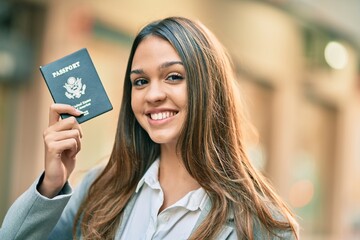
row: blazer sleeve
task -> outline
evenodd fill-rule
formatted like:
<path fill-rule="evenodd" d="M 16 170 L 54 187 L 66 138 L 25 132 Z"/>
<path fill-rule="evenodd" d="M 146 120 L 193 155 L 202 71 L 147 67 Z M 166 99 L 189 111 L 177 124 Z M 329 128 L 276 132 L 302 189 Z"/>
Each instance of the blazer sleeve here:
<path fill-rule="evenodd" d="M 50 240 L 54 240 L 73 239 L 73 229 L 75 217 L 80 206 L 89 189 L 90 186 L 99 174 L 101 172 L 101 168 L 95 168 L 89 172 L 84 178 L 80 184 L 76 187 L 73 194 L 70 199 L 68 203 L 65 207 L 57 223 L 51 232 L 48 238 Z M 77 237 L 80 238 L 80 232 L 78 227 L 77 230 Z"/>
<path fill-rule="evenodd" d="M 71 187 L 68 182 L 64 186 L 59 195 L 51 199 L 43 196 L 37 191 L 37 185 L 42 179 L 43 175 L 25 192 L 15 201 L 8 211 L 4 219 L 0 232 L 0 239 L 8 239 L 6 240 L 19 239 L 23 240 L 30 239 L 50 239 L 54 240 L 61 239 L 72 239 L 72 230 L 74 221 L 74 217 L 80 204 L 90 185 L 97 175 L 98 169 L 89 172 L 78 186 L 73 192 Z"/>
<path fill-rule="evenodd" d="M 4 219 L 0 232 L 0 239 L 6 239 L 10 240 L 15 239 L 46 239 L 46 237 L 55 225 L 60 217 L 63 210 L 72 195 L 72 189 L 68 183 L 65 184 L 59 195 L 51 199 L 42 196 L 37 190 L 37 186 L 40 181 L 42 181 L 43 175 L 36 181 L 32 184 L 30 188 L 19 197 L 13 204 L 8 211 Z"/>

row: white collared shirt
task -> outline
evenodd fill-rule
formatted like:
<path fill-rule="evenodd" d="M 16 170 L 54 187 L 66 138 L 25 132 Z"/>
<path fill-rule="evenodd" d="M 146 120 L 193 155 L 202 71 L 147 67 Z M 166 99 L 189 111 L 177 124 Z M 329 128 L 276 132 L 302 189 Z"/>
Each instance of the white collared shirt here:
<path fill-rule="evenodd" d="M 136 189 L 136 193 L 139 194 L 121 236 L 121 240 L 141 240 L 160 239 L 164 240 L 169 239 L 188 239 L 205 205 L 208 196 L 203 188 L 191 191 L 174 204 L 165 209 L 159 213 L 159 209 L 163 204 L 164 196 L 158 178 L 159 166 L 160 162 L 158 158 L 150 167 L 138 184 Z"/>

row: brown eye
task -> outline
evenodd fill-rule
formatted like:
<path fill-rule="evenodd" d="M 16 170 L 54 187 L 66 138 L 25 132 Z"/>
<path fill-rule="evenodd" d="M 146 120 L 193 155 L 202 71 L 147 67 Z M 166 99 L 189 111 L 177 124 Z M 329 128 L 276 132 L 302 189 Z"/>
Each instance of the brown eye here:
<path fill-rule="evenodd" d="M 183 75 L 178 74 L 171 74 L 165 79 L 171 81 L 177 81 L 185 79 L 181 76 Z"/>
<path fill-rule="evenodd" d="M 133 81 L 133 86 L 142 86 L 148 83 L 149 82 L 145 79 L 137 79 Z"/>

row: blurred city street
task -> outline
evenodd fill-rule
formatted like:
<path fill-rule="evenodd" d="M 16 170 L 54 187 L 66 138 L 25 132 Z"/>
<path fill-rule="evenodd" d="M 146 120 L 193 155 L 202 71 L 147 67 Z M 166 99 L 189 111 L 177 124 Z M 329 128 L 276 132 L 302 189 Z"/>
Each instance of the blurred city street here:
<path fill-rule="evenodd" d="M 229 52 L 237 74 L 240 91 L 247 106 L 247 111 L 257 133 L 248 135 L 248 150 L 252 161 L 272 183 L 279 194 L 297 214 L 301 229 L 301 240 L 351 240 L 360 239 L 360 8 L 360 0 L 332 0 L 181 0 L 168 1 L 162 0 L 145 1 L 105 0 L 101 1 L 89 0 L 28 0 L 6 1 L 2 0 L 0 6 L 0 225 L 10 205 L 41 174 L 43 167 L 44 150 L 42 134 L 48 123 L 48 108 L 53 101 L 38 67 L 83 48 L 87 48 L 115 110 L 82 124 L 84 137 L 75 172 L 70 179 L 74 186 L 80 181 L 85 172 L 101 162 L 106 162 L 112 149 L 120 106 L 124 75 L 132 41 L 138 30 L 148 22 L 168 16 L 182 16 L 201 21 L 212 30 Z"/>

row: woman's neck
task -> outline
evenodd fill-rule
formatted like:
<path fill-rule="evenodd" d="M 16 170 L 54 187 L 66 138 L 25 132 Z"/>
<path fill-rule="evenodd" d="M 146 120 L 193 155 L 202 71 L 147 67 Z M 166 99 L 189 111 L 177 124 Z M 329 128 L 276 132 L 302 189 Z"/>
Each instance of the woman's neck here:
<path fill-rule="evenodd" d="M 167 173 L 176 173 L 176 174 L 187 170 L 185 168 L 183 165 L 181 155 L 180 153 L 176 153 L 176 147 L 174 146 L 165 145 L 161 145 L 160 166 L 160 171 L 164 171 L 164 175 L 167 175 Z"/>
<path fill-rule="evenodd" d="M 162 210 L 176 202 L 184 196 L 189 192 L 198 189 L 200 185 L 189 173 L 186 169 L 182 161 L 181 154 L 175 152 L 175 147 L 171 148 L 167 146 L 161 146 L 160 166 L 159 171 L 159 181 L 164 193 L 164 203 L 160 210 Z"/>

